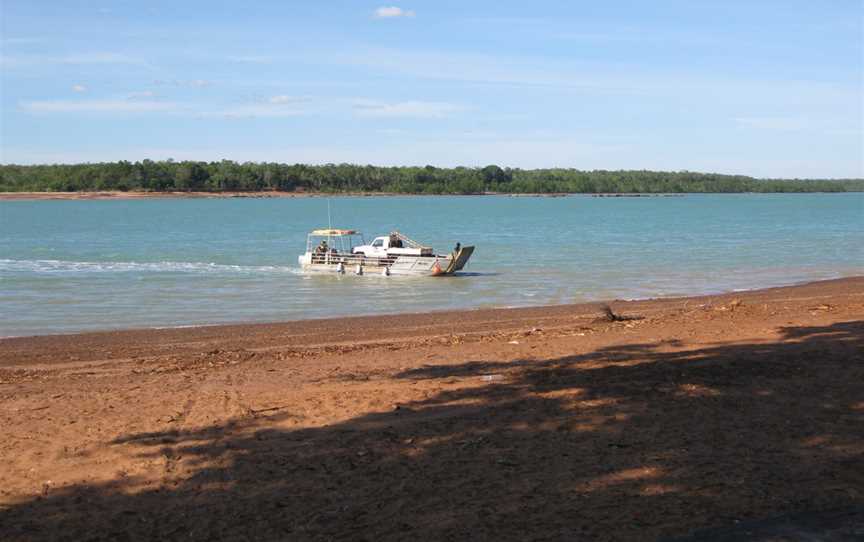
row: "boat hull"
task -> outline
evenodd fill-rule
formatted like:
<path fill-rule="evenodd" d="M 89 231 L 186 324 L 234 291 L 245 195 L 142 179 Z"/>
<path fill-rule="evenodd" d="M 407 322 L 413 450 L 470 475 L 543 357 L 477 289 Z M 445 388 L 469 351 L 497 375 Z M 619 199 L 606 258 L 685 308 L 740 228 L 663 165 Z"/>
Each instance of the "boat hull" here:
<path fill-rule="evenodd" d="M 402 255 L 386 258 L 369 258 L 358 255 L 305 253 L 298 258 L 302 271 L 313 273 L 367 275 L 422 276 L 439 276 L 450 275 L 463 268 L 473 252 L 473 247 L 462 247 L 458 252 L 448 255 L 426 256 L 414 256 Z"/>

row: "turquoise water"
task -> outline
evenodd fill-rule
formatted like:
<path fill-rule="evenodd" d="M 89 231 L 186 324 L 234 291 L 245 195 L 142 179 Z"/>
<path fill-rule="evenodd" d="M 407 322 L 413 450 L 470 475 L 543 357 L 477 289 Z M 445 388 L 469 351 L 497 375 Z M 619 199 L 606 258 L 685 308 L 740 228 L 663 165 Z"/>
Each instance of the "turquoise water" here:
<path fill-rule="evenodd" d="M 161 199 L 118 201 L 0 201 L 0 337 L 117 328 L 176 326 L 466 308 L 554 304 L 613 298 L 641 298 L 718 292 L 864 274 L 864 194 L 741 195 L 639 198 L 381 197 L 332 198 L 333 226 L 360 228 L 368 238 L 397 229 L 444 252 L 457 241 L 478 247 L 464 274 L 445 278 L 304 276 L 297 268 L 297 255 L 304 250 L 307 230 L 327 225 L 327 199 Z"/>

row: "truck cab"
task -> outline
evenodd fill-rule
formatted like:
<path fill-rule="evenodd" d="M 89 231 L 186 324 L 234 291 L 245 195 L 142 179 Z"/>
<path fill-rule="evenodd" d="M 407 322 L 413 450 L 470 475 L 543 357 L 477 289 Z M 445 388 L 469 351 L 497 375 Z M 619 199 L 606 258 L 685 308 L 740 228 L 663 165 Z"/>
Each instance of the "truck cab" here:
<path fill-rule="evenodd" d="M 374 258 L 383 258 L 403 255 L 408 256 L 422 256 L 431 254 L 431 249 L 426 247 L 413 247 L 404 242 L 399 235 L 395 233 L 387 236 L 376 237 L 370 244 L 353 247 L 352 253 Z"/>

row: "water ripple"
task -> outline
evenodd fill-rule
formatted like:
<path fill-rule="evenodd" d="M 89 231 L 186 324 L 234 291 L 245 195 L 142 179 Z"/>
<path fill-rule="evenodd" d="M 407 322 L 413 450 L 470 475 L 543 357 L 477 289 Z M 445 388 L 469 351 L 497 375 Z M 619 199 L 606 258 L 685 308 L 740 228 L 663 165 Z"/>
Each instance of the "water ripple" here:
<path fill-rule="evenodd" d="M 33 273 L 107 273 L 130 272 L 152 272 L 156 273 L 167 272 L 194 273 L 227 273 L 246 274 L 301 273 L 299 268 L 284 266 L 256 266 L 220 264 L 209 262 L 176 262 L 172 261 L 150 262 L 121 262 L 109 261 L 101 262 L 50 260 L 22 260 L 0 259 L 0 272 Z"/>

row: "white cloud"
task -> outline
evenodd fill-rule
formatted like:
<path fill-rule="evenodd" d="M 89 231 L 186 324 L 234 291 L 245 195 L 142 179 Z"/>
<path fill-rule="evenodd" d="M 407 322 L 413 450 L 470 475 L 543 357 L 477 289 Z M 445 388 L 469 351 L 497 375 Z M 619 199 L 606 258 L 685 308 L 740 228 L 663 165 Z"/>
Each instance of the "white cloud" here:
<path fill-rule="evenodd" d="M 376 130 L 377 133 L 389 136 L 404 136 L 411 133 L 405 130 L 396 128 L 384 128 Z"/>
<path fill-rule="evenodd" d="M 861 140 L 864 135 L 864 129 L 860 128 L 827 128 L 824 133 L 827 135 L 836 136 L 853 136 Z"/>
<path fill-rule="evenodd" d="M 705 96 L 722 96 L 723 103 L 776 108 L 782 105 L 823 107 L 827 104 L 860 104 L 860 89 L 854 85 L 813 81 L 783 80 L 737 77 L 720 77 L 715 74 L 701 71 L 652 71 L 633 65 L 629 69 L 573 59 L 520 55 L 506 55 L 475 53 L 370 48 L 344 52 L 324 54 L 317 57 L 319 62 L 337 65 L 362 67 L 371 72 L 397 75 L 405 77 L 530 88 L 555 88 L 572 90 L 591 95 L 644 96 L 672 97 L 682 100 L 691 100 L 703 107 Z"/>
<path fill-rule="evenodd" d="M 61 62 L 68 64 L 134 64 L 141 63 L 142 61 L 123 54 L 108 52 L 92 52 L 90 53 L 83 53 L 67 55 L 57 59 Z"/>
<path fill-rule="evenodd" d="M 265 103 L 261 104 L 253 104 L 208 111 L 199 114 L 203 117 L 222 117 L 228 119 L 274 118 L 293 117 L 302 116 L 312 112 L 308 109 L 296 106 L 288 107 L 287 104 L 278 104 Z"/>
<path fill-rule="evenodd" d="M 232 62 L 242 63 L 261 64 L 265 64 L 270 63 L 274 60 L 272 56 L 258 55 L 232 55 L 227 57 L 228 60 Z"/>
<path fill-rule="evenodd" d="M 304 98 L 285 95 L 277 95 L 269 98 L 268 101 L 270 104 L 279 105 L 295 103 L 301 102 L 305 100 Z"/>
<path fill-rule="evenodd" d="M 387 18 L 410 17 L 414 17 L 416 13 L 412 10 L 403 10 L 402 8 L 394 6 L 383 6 L 375 9 L 375 18 Z"/>
<path fill-rule="evenodd" d="M 19 55 L 9 56 L 5 55 L 0 58 L 0 65 L 7 67 L 16 67 L 46 65 L 78 65 L 101 64 L 144 64 L 143 60 L 118 53 L 108 52 L 87 52 L 56 56 L 46 55 Z"/>
<path fill-rule="evenodd" d="M 27 45 L 39 43 L 44 41 L 44 38 L 28 37 L 5 37 L 0 39 L 0 43 L 7 45 Z"/>
<path fill-rule="evenodd" d="M 165 80 L 155 79 L 152 84 L 156 86 L 190 87 L 197 88 L 204 88 L 214 85 L 213 81 L 200 79 L 190 80 Z"/>
<path fill-rule="evenodd" d="M 632 94 L 634 85 L 632 74 L 604 73 L 595 66 L 587 66 L 576 61 L 565 61 L 526 56 L 505 56 L 477 53 L 418 51 L 373 48 L 334 55 L 324 59 L 341 65 L 359 66 L 380 72 L 430 79 L 525 86 L 552 86 L 562 88 L 573 88 Z M 668 85 L 668 81 L 660 81 L 664 85 Z"/>
<path fill-rule="evenodd" d="M 315 112 L 314 104 L 307 97 L 284 95 L 275 95 L 265 99 L 260 98 L 250 103 L 206 111 L 198 114 L 203 117 L 223 117 L 227 119 L 269 118 L 292 117 L 305 115 Z"/>
<path fill-rule="evenodd" d="M 465 106 L 443 102 L 406 101 L 402 102 L 390 103 L 368 100 L 359 100 L 354 103 L 354 110 L 357 115 L 363 117 L 387 117 L 444 118 L 453 113 L 465 110 Z"/>
<path fill-rule="evenodd" d="M 79 84 L 75 84 L 70 88 L 75 92 L 82 93 L 87 91 L 88 89 L 85 85 Z"/>
<path fill-rule="evenodd" d="M 174 111 L 178 109 L 177 104 L 169 102 L 113 100 L 47 100 L 45 101 L 35 101 L 23 102 L 18 106 L 25 111 L 35 113 L 129 113 L 162 112 Z"/>
<path fill-rule="evenodd" d="M 142 91 L 138 91 L 129 93 L 125 96 L 129 100 L 134 100 L 147 99 L 155 97 L 155 93 L 150 90 L 146 90 Z"/>
<path fill-rule="evenodd" d="M 180 103 L 157 100 L 157 93 L 149 90 L 128 93 L 124 96 L 110 99 L 94 100 L 41 100 L 19 102 L 18 110 L 36 114 L 114 114 L 163 113 L 204 118 L 220 117 L 230 119 L 277 117 L 293 117 L 313 113 L 314 109 L 306 98 L 280 95 L 245 105 L 230 106 L 220 105 L 205 105 L 190 103 Z"/>
<path fill-rule="evenodd" d="M 803 119 L 791 117 L 739 117 L 732 119 L 738 124 L 742 126 L 764 130 L 787 131 L 795 131 L 805 129 L 806 123 Z"/>

